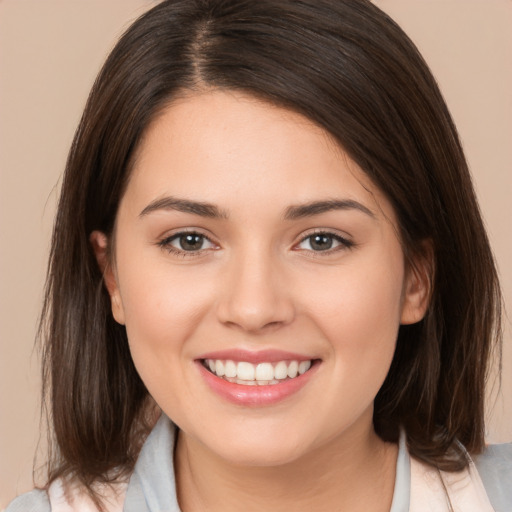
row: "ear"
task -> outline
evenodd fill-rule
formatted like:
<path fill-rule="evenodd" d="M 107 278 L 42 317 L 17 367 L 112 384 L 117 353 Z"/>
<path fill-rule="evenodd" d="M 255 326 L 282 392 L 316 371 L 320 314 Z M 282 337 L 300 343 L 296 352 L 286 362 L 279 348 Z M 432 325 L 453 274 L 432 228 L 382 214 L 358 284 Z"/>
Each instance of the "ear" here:
<path fill-rule="evenodd" d="M 108 247 L 109 242 L 107 237 L 103 232 L 97 231 L 93 231 L 89 238 L 91 244 L 100 269 L 103 275 L 104 283 L 110 296 L 112 312 L 114 319 L 120 324 L 125 325 L 125 317 L 115 270 L 110 261 Z"/>
<path fill-rule="evenodd" d="M 430 301 L 434 276 L 434 252 L 431 240 L 422 242 L 422 243 L 410 262 L 408 264 L 404 281 L 403 300 L 401 316 L 401 324 L 413 324 L 418 322 L 424 318 Z"/>

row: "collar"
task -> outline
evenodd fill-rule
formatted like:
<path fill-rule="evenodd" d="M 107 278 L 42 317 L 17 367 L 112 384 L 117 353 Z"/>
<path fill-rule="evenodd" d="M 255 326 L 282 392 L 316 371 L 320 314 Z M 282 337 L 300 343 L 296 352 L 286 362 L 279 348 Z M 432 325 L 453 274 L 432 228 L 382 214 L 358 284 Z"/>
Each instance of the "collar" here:
<path fill-rule="evenodd" d="M 124 508 L 124 512 L 180 512 L 176 493 L 173 457 L 177 428 L 166 415 L 162 414 L 143 446 L 128 486 Z M 402 431 L 400 438 L 393 500 L 390 512 L 409 512 L 410 480 L 410 461 L 405 442 L 405 435 Z"/>

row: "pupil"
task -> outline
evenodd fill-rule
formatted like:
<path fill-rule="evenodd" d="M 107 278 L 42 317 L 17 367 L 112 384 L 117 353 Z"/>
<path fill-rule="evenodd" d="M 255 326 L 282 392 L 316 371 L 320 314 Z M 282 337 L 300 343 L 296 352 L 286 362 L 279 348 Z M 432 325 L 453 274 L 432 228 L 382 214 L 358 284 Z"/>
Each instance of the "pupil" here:
<path fill-rule="evenodd" d="M 202 235 L 194 234 L 187 234 L 180 237 L 180 245 L 183 250 L 190 251 L 200 249 L 202 245 L 203 239 Z"/>
<path fill-rule="evenodd" d="M 312 238 L 311 243 L 311 247 L 315 250 L 319 250 L 319 251 L 331 249 L 333 242 L 332 237 L 331 237 L 327 235 L 314 235 Z"/>

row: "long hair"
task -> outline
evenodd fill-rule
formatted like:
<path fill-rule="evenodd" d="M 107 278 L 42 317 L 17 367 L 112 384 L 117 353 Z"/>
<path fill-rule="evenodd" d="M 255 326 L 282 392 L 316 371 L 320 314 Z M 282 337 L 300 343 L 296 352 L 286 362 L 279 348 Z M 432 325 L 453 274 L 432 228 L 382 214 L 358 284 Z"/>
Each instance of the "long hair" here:
<path fill-rule="evenodd" d="M 50 463 L 49 481 L 71 474 L 90 489 L 94 481 L 109 481 L 132 470 L 147 424 L 148 393 L 131 360 L 125 329 L 114 321 L 110 311 L 110 300 L 88 239 L 93 229 L 112 234 L 118 206 L 130 174 L 132 158 L 148 123 L 182 92 L 209 89 L 237 90 L 299 113 L 326 129 L 387 197 L 396 211 L 404 254 L 409 261 L 424 250 L 426 240 L 433 250 L 433 268 L 430 306 L 424 319 L 416 324 L 400 327 L 395 355 L 388 375 L 375 401 L 374 427 L 383 440 L 396 441 L 400 427 L 405 429 L 412 455 L 446 470 L 459 470 L 468 463 L 456 440 L 474 454 L 482 450 L 484 442 L 484 389 L 491 354 L 499 346 L 501 297 L 494 262 L 457 132 L 434 78 L 412 42 L 392 20 L 367 0 L 168 0 L 148 11 L 129 28 L 110 54 L 93 87 L 68 158 L 54 230 L 40 334 L 44 344 L 44 394 L 53 426 L 56 451 Z"/>

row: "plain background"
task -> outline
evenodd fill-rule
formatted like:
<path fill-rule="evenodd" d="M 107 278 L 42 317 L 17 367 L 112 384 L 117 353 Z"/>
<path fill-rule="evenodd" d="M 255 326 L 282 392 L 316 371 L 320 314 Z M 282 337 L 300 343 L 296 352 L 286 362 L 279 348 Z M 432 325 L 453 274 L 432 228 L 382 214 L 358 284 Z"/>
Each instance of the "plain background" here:
<path fill-rule="evenodd" d="M 37 352 L 32 349 L 40 307 L 51 228 L 66 155 L 92 82 L 107 53 L 130 22 L 156 2 L 147 0 L 0 0 L 0 510 L 16 495 L 31 488 L 33 455 L 40 435 L 39 416 L 39 370 Z M 381 0 L 375 2 L 396 20 L 419 47 L 437 78 L 461 134 L 500 271 L 506 304 L 512 306 L 512 2 L 508 0 Z M 503 381 L 501 394 L 493 397 L 494 407 L 489 414 L 488 441 L 512 441 L 512 342 L 510 322 L 506 320 Z"/>

